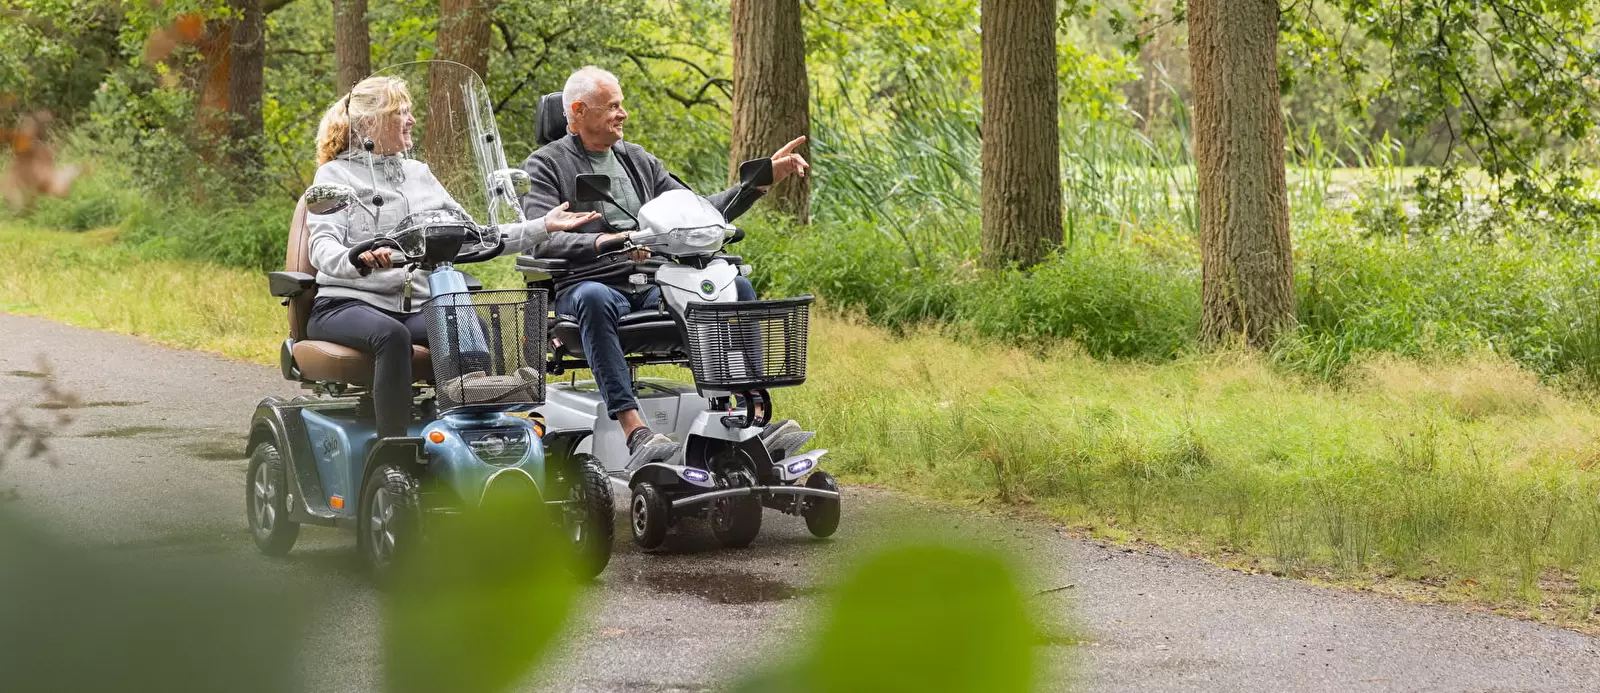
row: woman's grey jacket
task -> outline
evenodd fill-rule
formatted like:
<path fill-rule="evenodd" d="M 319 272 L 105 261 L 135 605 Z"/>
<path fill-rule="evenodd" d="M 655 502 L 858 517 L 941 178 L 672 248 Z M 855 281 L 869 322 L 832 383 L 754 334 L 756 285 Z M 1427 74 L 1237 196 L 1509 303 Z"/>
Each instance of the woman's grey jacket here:
<path fill-rule="evenodd" d="M 313 180 L 317 184 L 340 184 L 353 188 L 358 202 L 332 215 L 308 215 L 310 262 L 317 269 L 318 296 L 355 298 L 390 312 L 415 312 L 430 296 L 426 271 L 409 272 L 402 267 L 374 269 L 365 277 L 348 260 L 349 249 L 359 243 L 394 231 L 400 221 L 413 213 L 437 209 L 464 211 L 424 163 L 398 155 L 380 156 L 358 151 L 345 153 L 319 167 Z M 547 240 L 541 218 L 531 222 L 501 227 L 507 235 L 504 252 L 519 253 Z M 408 280 L 411 286 L 409 307 L 404 299 L 404 288 Z M 375 195 L 383 198 L 382 206 L 371 205 Z"/>

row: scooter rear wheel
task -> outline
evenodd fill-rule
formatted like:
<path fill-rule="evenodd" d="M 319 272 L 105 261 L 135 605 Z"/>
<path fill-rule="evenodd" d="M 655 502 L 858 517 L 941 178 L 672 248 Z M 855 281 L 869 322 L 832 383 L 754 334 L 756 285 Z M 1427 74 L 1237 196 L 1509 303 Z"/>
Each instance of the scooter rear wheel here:
<path fill-rule="evenodd" d="M 634 486 L 632 499 L 630 505 L 630 524 L 635 544 L 646 551 L 658 548 L 664 541 L 669 523 L 669 509 L 665 498 L 655 486 L 648 482 L 641 482 Z"/>
<path fill-rule="evenodd" d="M 290 520 L 287 509 L 287 481 L 281 457 L 275 445 L 264 441 L 252 450 L 247 476 L 246 499 L 247 517 L 255 544 L 264 555 L 277 556 L 285 555 L 296 542 L 300 528 L 299 523 Z"/>

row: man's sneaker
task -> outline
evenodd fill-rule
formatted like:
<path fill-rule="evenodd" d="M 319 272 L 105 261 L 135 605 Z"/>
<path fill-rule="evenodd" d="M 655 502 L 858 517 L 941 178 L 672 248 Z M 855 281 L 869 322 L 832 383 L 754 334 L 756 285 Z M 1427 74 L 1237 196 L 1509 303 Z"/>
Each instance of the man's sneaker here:
<path fill-rule="evenodd" d="M 671 444 L 671 439 L 664 435 L 656 433 L 646 426 L 639 426 L 627 437 L 627 445 L 630 456 L 634 455 L 644 448 L 652 445 Z"/>

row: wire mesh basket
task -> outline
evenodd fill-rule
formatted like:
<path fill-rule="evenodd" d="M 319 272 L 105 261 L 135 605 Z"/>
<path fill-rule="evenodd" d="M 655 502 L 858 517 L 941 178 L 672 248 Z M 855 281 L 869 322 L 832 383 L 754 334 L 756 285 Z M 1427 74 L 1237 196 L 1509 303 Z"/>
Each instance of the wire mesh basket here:
<path fill-rule="evenodd" d="M 547 295 L 544 290 L 497 290 L 443 294 L 433 298 L 423 306 L 435 379 L 435 394 L 440 412 L 465 407 L 503 408 L 544 403 L 546 356 L 548 346 Z"/>
<path fill-rule="evenodd" d="M 805 381 L 810 306 L 815 298 L 807 296 L 772 300 L 719 303 L 690 302 L 687 306 L 685 320 L 690 368 L 700 388 L 732 392 L 799 385 Z"/>

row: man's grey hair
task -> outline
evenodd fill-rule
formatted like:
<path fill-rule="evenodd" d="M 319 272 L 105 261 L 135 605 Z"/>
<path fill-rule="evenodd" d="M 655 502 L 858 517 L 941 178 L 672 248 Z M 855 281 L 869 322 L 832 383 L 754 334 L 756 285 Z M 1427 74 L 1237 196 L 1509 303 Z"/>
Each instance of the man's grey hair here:
<path fill-rule="evenodd" d="M 592 65 L 581 68 L 570 75 L 565 84 L 562 94 L 563 114 L 570 119 L 574 103 L 584 100 L 594 95 L 602 83 L 621 85 L 618 79 L 613 73 Z"/>

